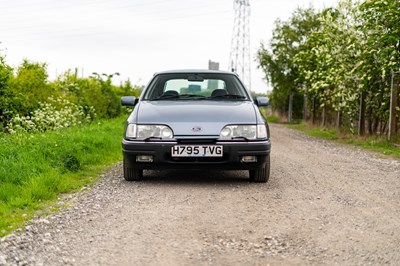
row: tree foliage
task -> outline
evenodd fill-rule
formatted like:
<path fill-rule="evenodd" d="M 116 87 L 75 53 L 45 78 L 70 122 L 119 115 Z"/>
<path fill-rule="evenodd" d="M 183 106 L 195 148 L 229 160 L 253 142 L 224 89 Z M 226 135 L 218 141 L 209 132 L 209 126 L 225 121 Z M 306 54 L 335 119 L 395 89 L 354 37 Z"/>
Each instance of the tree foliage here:
<path fill-rule="evenodd" d="M 11 113 L 10 107 L 12 104 L 12 98 L 11 96 L 12 94 L 10 90 L 10 81 L 13 76 L 13 69 L 9 66 L 7 65 L 5 61 L 5 57 L 0 55 L 0 132 L 3 124 L 11 118 L 12 114 Z"/>
<path fill-rule="evenodd" d="M 18 110 L 21 115 L 28 115 L 32 112 L 39 107 L 39 102 L 43 102 L 54 93 L 48 81 L 47 66 L 43 63 L 32 62 L 25 59 L 22 63 L 18 68 L 16 74 L 10 81 L 10 88 L 13 98 L 14 110 Z"/>
<path fill-rule="evenodd" d="M 317 21 L 314 9 L 311 8 L 307 9 L 297 9 L 288 21 L 282 21 L 278 19 L 275 23 L 275 29 L 273 33 L 273 37 L 270 44 L 271 49 L 267 49 L 263 44 L 258 52 L 258 57 L 260 66 L 266 74 L 266 78 L 272 85 L 274 90 L 271 96 L 271 100 L 275 108 L 283 112 L 287 107 L 290 94 L 297 94 L 301 88 L 301 80 L 298 79 L 299 75 L 299 67 L 294 61 L 295 55 L 304 49 L 304 45 L 307 39 L 306 37 L 318 26 L 319 22 Z M 301 112 L 301 107 L 294 109 L 298 117 Z"/>
<path fill-rule="evenodd" d="M 5 131 L 11 132 L 24 131 L 32 132 L 48 130 L 90 122 L 97 118 L 113 118 L 121 114 L 120 95 L 131 95 L 140 96 L 141 87 L 132 86 L 129 80 L 118 86 L 112 85 L 112 79 L 118 73 L 100 75 L 96 73 L 89 77 L 79 77 L 76 70 L 69 70 L 59 76 L 53 81 L 49 81 L 46 64 L 24 60 L 15 72 L 7 63 L 4 56 L 0 56 L 0 132 Z"/>
<path fill-rule="evenodd" d="M 288 21 L 283 22 L 278 20 L 268 49 L 262 44 L 258 53 L 258 61 L 265 73 L 267 79 L 273 87 L 272 99 L 281 99 L 273 101 L 274 107 L 279 110 L 287 110 L 287 104 L 284 100 L 291 92 L 296 91 L 304 96 L 306 108 L 312 111 L 313 118 L 317 117 L 322 121 L 347 128 L 354 132 L 357 126 L 362 133 L 366 126 L 370 134 L 383 133 L 387 130 L 389 111 L 391 72 L 400 70 L 400 2 L 396 0 L 368 0 L 361 3 L 349 0 L 342 0 L 336 7 L 326 8 L 316 13 L 311 9 L 296 10 Z M 300 96 L 299 105 L 302 100 Z"/>

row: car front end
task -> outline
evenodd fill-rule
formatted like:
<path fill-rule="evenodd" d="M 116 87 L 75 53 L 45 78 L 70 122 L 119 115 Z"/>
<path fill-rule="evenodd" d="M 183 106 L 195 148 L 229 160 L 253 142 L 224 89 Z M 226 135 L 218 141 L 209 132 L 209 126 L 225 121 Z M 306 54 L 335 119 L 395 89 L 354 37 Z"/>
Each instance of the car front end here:
<path fill-rule="evenodd" d="M 124 159 L 124 177 L 128 180 L 140 180 L 145 169 L 159 170 L 168 169 L 187 169 L 200 170 L 204 169 L 227 170 L 249 170 L 251 179 L 260 182 L 267 182 L 269 175 L 270 155 L 271 145 L 268 126 L 259 112 L 257 104 L 263 100 L 253 101 L 244 89 L 241 95 L 230 93 L 236 97 L 228 96 L 213 96 L 211 91 L 225 90 L 230 91 L 226 87 L 242 86 L 238 78 L 233 73 L 207 72 L 173 72 L 161 73 L 157 83 L 157 74 L 149 86 L 142 94 L 140 100 L 123 98 L 123 105 L 135 105 L 133 112 L 128 119 L 122 144 Z M 186 94 L 191 85 L 196 85 L 196 93 Z M 162 91 L 154 93 L 155 87 L 161 85 Z M 171 93 L 171 87 L 175 89 L 179 94 Z M 163 98 L 165 92 L 170 93 L 167 97 Z M 238 83 L 233 84 L 231 79 Z"/>

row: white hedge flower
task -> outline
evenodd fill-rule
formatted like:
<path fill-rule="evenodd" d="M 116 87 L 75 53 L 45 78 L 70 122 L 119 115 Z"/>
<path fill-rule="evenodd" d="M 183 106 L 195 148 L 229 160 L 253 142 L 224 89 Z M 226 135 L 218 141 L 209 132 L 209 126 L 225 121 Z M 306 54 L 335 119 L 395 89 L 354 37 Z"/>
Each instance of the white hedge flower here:
<path fill-rule="evenodd" d="M 92 122 L 95 117 L 96 117 L 95 108 L 91 106 L 87 107 L 80 106 L 60 97 L 56 98 L 50 97 L 46 103 L 39 103 L 39 108 L 31 113 L 31 115 L 21 117 L 18 113 L 12 118 L 7 127 L 9 132 L 13 134 L 20 132 L 44 132 L 50 130 L 54 130 Z M 83 112 L 86 108 L 87 113 Z"/>

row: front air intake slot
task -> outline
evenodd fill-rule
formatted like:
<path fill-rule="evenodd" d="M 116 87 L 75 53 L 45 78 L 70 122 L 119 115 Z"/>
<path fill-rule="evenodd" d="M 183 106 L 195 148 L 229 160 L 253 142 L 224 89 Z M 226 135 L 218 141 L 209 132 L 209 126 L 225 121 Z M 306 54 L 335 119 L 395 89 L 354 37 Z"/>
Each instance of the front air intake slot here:
<path fill-rule="evenodd" d="M 198 145 L 205 144 L 214 144 L 216 143 L 216 139 L 178 139 L 178 144 L 187 144 L 193 145 L 200 144 Z"/>
<path fill-rule="evenodd" d="M 219 137 L 220 136 L 208 135 L 209 136 L 203 135 L 204 136 L 198 135 L 199 136 L 193 135 L 182 135 L 178 136 L 175 136 L 176 139 L 178 143 L 179 144 L 194 145 L 199 144 L 197 145 L 208 144 L 215 144 L 217 141 Z"/>

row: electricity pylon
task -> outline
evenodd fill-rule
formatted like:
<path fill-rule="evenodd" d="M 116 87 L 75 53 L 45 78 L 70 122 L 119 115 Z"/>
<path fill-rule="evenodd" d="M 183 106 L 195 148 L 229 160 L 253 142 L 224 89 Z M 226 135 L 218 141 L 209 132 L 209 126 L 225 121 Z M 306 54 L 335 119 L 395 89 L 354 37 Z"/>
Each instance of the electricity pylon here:
<path fill-rule="evenodd" d="M 250 47 L 250 5 L 249 0 L 234 0 L 234 11 L 235 13 L 233 30 L 231 43 L 231 47 L 229 63 L 230 70 L 236 72 L 245 84 L 250 91 L 251 85 L 251 70 Z"/>

